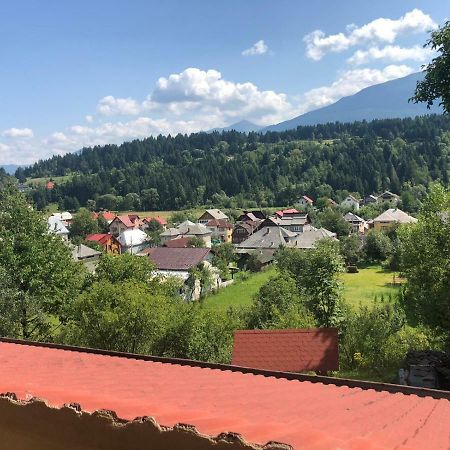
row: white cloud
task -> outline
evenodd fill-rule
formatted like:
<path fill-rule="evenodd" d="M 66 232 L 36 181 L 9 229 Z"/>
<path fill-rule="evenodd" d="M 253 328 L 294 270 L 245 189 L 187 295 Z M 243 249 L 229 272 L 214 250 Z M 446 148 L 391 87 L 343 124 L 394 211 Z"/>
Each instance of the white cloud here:
<path fill-rule="evenodd" d="M 362 65 L 374 60 L 382 60 L 395 62 L 399 62 L 409 60 L 422 62 L 432 57 L 434 51 L 417 45 L 410 47 L 403 47 L 390 45 L 380 48 L 375 46 L 365 50 L 358 50 L 346 61 L 349 63 L 355 65 Z"/>
<path fill-rule="evenodd" d="M 405 76 L 414 72 L 414 69 L 405 65 L 390 65 L 381 70 L 365 68 L 345 71 L 340 75 L 338 79 L 328 86 L 324 86 L 310 90 L 303 95 L 303 104 L 304 112 L 331 104 L 343 97 L 354 94 L 364 88 L 387 81 Z"/>
<path fill-rule="evenodd" d="M 6 130 L 1 134 L 6 137 L 17 138 L 31 138 L 33 137 L 33 133 L 32 129 L 28 128 L 11 128 L 7 130 Z"/>
<path fill-rule="evenodd" d="M 378 18 L 360 27 L 352 24 L 347 27 L 346 33 L 339 33 L 327 36 L 322 30 L 315 30 L 304 37 L 307 49 L 306 53 L 309 58 L 318 61 L 326 54 L 330 52 L 341 52 L 353 46 L 362 44 L 378 42 L 393 43 L 397 36 L 410 33 L 426 32 L 437 27 L 437 25 L 429 15 L 416 8 L 408 12 L 403 16 L 395 20 L 387 18 Z"/>
<path fill-rule="evenodd" d="M 131 98 L 116 98 L 110 95 L 105 97 L 100 100 L 97 106 L 97 112 L 101 115 L 105 116 L 122 115 L 135 115 L 139 114 L 140 110 L 140 106 L 138 102 Z"/>
<path fill-rule="evenodd" d="M 94 121 L 94 117 L 91 115 L 86 115 L 85 118 L 86 122 L 91 123 Z"/>
<path fill-rule="evenodd" d="M 264 40 L 259 40 L 253 45 L 249 48 L 245 50 L 240 53 L 244 56 L 249 56 L 262 55 L 268 52 L 268 47 L 265 43 Z"/>

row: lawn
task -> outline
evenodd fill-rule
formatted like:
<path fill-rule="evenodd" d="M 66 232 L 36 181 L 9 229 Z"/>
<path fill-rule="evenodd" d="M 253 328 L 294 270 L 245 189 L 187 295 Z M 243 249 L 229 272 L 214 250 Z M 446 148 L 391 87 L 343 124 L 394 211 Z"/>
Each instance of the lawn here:
<path fill-rule="evenodd" d="M 390 293 L 393 297 L 399 288 L 392 286 L 393 276 L 393 272 L 383 270 L 378 264 L 360 269 L 359 273 L 353 274 L 346 273 L 342 275 L 344 286 L 344 290 L 343 294 L 344 298 L 352 307 L 357 308 L 359 304 L 366 305 L 370 305 L 373 301 L 375 296 L 379 299 L 383 296 L 387 300 Z M 254 296 L 262 285 L 267 282 L 270 277 L 276 275 L 276 269 L 272 267 L 265 271 L 250 275 L 249 279 L 242 281 L 237 281 L 231 285 L 208 297 L 204 301 L 204 306 L 211 309 L 224 310 L 231 306 L 250 306 Z"/>
<path fill-rule="evenodd" d="M 269 269 L 255 274 L 251 274 L 247 280 L 243 281 L 236 280 L 233 284 L 221 290 L 216 294 L 210 295 L 204 301 L 204 307 L 210 309 L 214 309 L 222 311 L 226 310 L 231 306 L 237 307 L 242 306 L 247 306 L 251 305 L 254 296 L 259 290 L 261 286 L 267 282 L 270 277 L 275 275 L 276 271 L 274 267 L 270 267 Z"/>
<path fill-rule="evenodd" d="M 383 296 L 387 300 L 390 293 L 393 298 L 400 287 L 392 285 L 394 272 L 388 271 L 384 271 L 380 265 L 372 265 L 361 269 L 356 274 L 346 273 L 342 275 L 344 284 L 344 291 L 343 295 L 346 301 L 353 307 L 358 307 L 360 303 L 363 305 L 370 305 L 373 301 L 375 296 L 379 299 Z"/>

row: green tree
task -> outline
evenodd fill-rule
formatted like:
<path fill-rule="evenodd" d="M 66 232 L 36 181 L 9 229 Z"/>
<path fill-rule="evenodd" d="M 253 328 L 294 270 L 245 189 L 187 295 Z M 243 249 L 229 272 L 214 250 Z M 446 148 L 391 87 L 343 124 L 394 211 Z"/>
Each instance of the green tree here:
<path fill-rule="evenodd" d="M 187 243 L 187 247 L 196 248 L 201 248 L 205 247 L 205 243 L 203 239 L 197 236 L 194 236 L 190 238 Z"/>
<path fill-rule="evenodd" d="M 284 249 L 279 252 L 276 258 L 280 272 L 289 274 L 295 281 L 301 296 L 305 299 L 306 304 L 320 326 L 328 327 L 339 323 L 342 319 L 341 297 L 342 283 L 339 275 L 343 270 L 344 266 L 338 243 L 324 238 L 314 249 L 303 251 L 295 249 Z"/>
<path fill-rule="evenodd" d="M 80 242 L 85 239 L 87 235 L 98 232 L 98 224 L 97 220 L 93 219 L 90 212 L 85 208 L 80 208 L 77 214 L 74 215 L 70 228 L 70 232 L 69 237 L 74 242 Z"/>
<path fill-rule="evenodd" d="M 294 279 L 285 274 L 281 274 L 273 277 L 264 285 L 260 289 L 255 298 L 247 319 L 249 328 L 296 328 L 311 327 L 315 325 L 315 321 L 312 315 L 307 309 L 300 295 Z"/>
<path fill-rule="evenodd" d="M 448 20 L 444 25 L 431 33 L 431 37 L 424 46 L 430 48 L 437 54 L 428 65 L 424 66 L 425 76 L 424 80 L 418 82 L 414 95 L 410 100 L 415 103 L 426 102 L 429 108 L 435 101 L 439 101 L 439 105 L 441 105 L 446 113 L 450 113 L 450 80 L 448 76 L 450 72 L 450 23 Z"/>
<path fill-rule="evenodd" d="M 107 279 L 95 283 L 78 297 L 73 304 L 70 324 L 67 329 L 65 339 L 77 344 L 110 350 L 138 353 L 151 353 L 155 342 L 164 334 L 169 300 L 163 296 L 152 292 L 145 284 L 130 280 L 113 283 Z"/>
<path fill-rule="evenodd" d="M 233 244 L 229 243 L 223 243 L 213 247 L 213 252 L 212 265 L 216 267 L 220 270 L 222 279 L 226 279 L 229 275 L 229 265 L 237 261 L 237 256 L 235 253 Z"/>
<path fill-rule="evenodd" d="M 48 232 L 45 217 L 31 208 L 23 195 L 10 188 L 0 191 L 0 265 L 2 277 L 2 286 L 5 279 L 5 296 L 1 298 L 0 302 L 8 302 L 0 310 L 8 309 L 12 312 L 11 320 L 15 321 L 12 329 L 19 330 L 17 337 L 28 339 L 50 339 L 59 322 L 65 322 L 68 304 L 78 294 L 84 274 L 83 267 L 72 260 L 70 251 L 59 236 Z"/>
<path fill-rule="evenodd" d="M 391 255 L 393 250 L 393 246 L 391 241 L 389 237 L 383 232 L 378 230 L 372 229 L 366 235 L 364 240 L 363 249 L 366 259 L 370 261 L 374 261 L 379 262 L 384 261 Z"/>
<path fill-rule="evenodd" d="M 407 281 L 402 301 L 410 320 L 441 329 L 450 337 L 450 198 L 450 189 L 446 189 L 440 185 L 433 185 L 428 196 L 422 207 L 417 224 L 401 228 L 399 233 L 404 246 L 403 249 L 402 268 L 407 277 Z"/>
<path fill-rule="evenodd" d="M 360 239 L 357 234 L 352 233 L 348 236 L 345 236 L 340 239 L 340 249 L 346 265 L 355 265 L 359 263 L 362 255 L 362 244 Z"/>
<path fill-rule="evenodd" d="M 338 237 L 345 236 L 349 234 L 351 230 L 351 226 L 343 217 L 341 213 L 338 209 L 327 207 L 322 211 L 317 214 L 317 220 L 319 225 L 337 234 Z"/>

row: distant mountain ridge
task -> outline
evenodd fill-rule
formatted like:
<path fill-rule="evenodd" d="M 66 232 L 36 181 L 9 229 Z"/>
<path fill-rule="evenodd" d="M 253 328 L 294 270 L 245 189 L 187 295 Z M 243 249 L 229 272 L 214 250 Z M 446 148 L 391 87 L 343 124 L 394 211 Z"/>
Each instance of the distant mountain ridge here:
<path fill-rule="evenodd" d="M 0 168 L 3 168 L 7 174 L 8 173 L 9 175 L 13 175 L 18 168 L 20 167 L 24 167 L 26 166 L 11 164 L 6 164 L 4 165 L 0 165 Z"/>
<path fill-rule="evenodd" d="M 212 132 L 216 131 L 220 132 L 225 131 L 230 131 L 234 130 L 238 132 L 244 132 L 246 133 L 254 131 L 254 132 L 259 131 L 263 128 L 263 127 L 253 123 L 247 120 L 242 120 L 238 122 L 237 122 L 226 127 L 220 128 L 215 128 L 208 131 L 208 132 Z"/>
<path fill-rule="evenodd" d="M 376 119 L 403 118 L 436 113 L 442 113 L 442 108 L 435 106 L 428 110 L 425 104 L 419 104 L 409 103 L 408 100 L 414 93 L 417 81 L 423 78 L 423 73 L 415 73 L 408 76 L 368 87 L 348 97 L 344 97 L 332 104 L 306 113 L 289 120 L 262 128 L 260 132 L 273 131 L 284 131 L 304 125 L 314 125 L 332 122 L 352 122 L 364 120 L 370 121 Z"/>

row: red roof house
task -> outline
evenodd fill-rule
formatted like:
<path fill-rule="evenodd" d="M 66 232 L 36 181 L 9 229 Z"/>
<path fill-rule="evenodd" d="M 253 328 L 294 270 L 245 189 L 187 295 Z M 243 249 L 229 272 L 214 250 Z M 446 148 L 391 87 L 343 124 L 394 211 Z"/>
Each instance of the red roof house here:
<path fill-rule="evenodd" d="M 110 233 L 117 237 L 122 232 L 129 229 L 138 228 L 142 223 L 138 215 L 119 215 L 114 218 L 110 224 Z"/>
<path fill-rule="evenodd" d="M 166 241 L 162 244 L 166 247 L 173 248 L 188 248 L 189 244 L 192 239 L 191 237 L 183 237 L 179 238 L 173 239 Z"/>
<path fill-rule="evenodd" d="M 56 184 L 52 181 L 48 181 L 45 185 L 45 187 L 47 190 L 51 190 L 54 189 L 55 185 Z"/>
<path fill-rule="evenodd" d="M 264 330 L 240 330 L 235 332 L 234 339 L 232 362 L 233 365 L 262 369 L 289 372 L 301 372 L 310 371 L 323 372 L 339 370 L 338 336 L 336 328 L 316 328 L 310 329 Z"/>
<path fill-rule="evenodd" d="M 101 211 L 99 212 L 93 212 L 92 214 L 92 218 L 96 220 L 100 217 L 98 216 L 103 216 L 104 219 L 109 222 L 112 222 L 116 216 L 117 215 L 109 211 Z"/>
<path fill-rule="evenodd" d="M 154 216 L 156 217 L 147 217 L 143 219 L 143 222 L 148 223 L 152 221 L 157 221 L 161 226 L 165 227 L 167 224 L 167 220 L 159 216 Z"/>
<path fill-rule="evenodd" d="M 119 242 L 112 234 L 106 233 L 98 233 L 92 234 L 86 236 L 85 240 L 93 242 L 97 242 L 98 244 L 102 245 L 107 253 L 112 253 L 117 254 L 121 253 L 121 246 Z"/>
<path fill-rule="evenodd" d="M 275 214 L 279 217 L 283 217 L 284 214 L 295 214 L 301 212 L 294 208 L 290 208 L 292 209 L 288 209 L 277 211 Z"/>
<path fill-rule="evenodd" d="M 177 359 L 153 357 L 47 344 L 0 339 L 0 425 L 1 447 L 7 449 L 72 450 L 87 449 L 118 450 L 129 449 L 214 450 L 363 449 L 447 449 L 449 444 L 450 392 L 301 374 L 268 371 Z"/>

